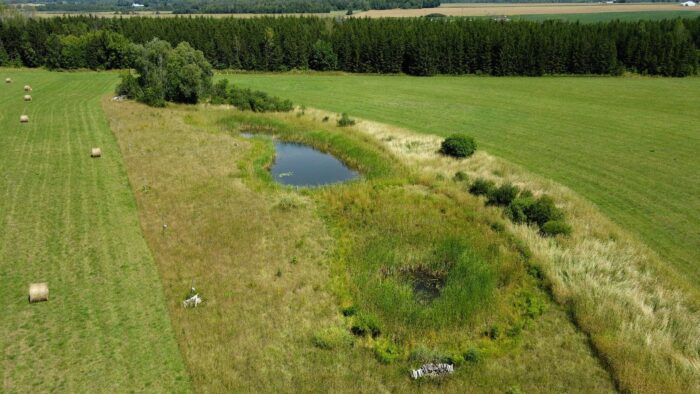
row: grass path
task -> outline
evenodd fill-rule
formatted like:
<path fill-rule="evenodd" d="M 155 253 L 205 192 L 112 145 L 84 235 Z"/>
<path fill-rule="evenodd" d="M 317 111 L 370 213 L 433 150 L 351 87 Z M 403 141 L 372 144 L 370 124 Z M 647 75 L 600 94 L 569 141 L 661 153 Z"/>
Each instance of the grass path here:
<path fill-rule="evenodd" d="M 11 77 L 15 82 L 0 86 L 0 276 L 0 297 L 3 301 L 3 317 L 0 324 L 0 392 L 121 392 L 130 391 L 175 392 L 190 391 L 190 386 L 165 308 L 158 273 L 140 230 L 133 196 L 129 187 L 117 145 L 108 127 L 99 104 L 100 96 L 112 90 L 116 79 L 112 73 L 51 73 L 43 71 L 2 70 L 2 78 Z M 51 301 L 37 304 L 27 304 L 28 283 L 48 280 Z M 34 102 L 22 102 L 23 84 L 32 84 Z M 89 148 L 100 146 L 105 154 L 101 159 L 89 159 Z M 30 124 L 19 124 L 21 113 L 29 115 Z"/>
<path fill-rule="evenodd" d="M 700 162 L 700 108 L 691 101 L 700 95 L 700 78 L 669 79 L 661 78 L 560 77 L 524 78 L 374 76 L 311 74 L 242 74 L 229 76 L 234 83 L 289 98 L 294 102 L 383 122 L 424 133 L 443 135 L 455 132 L 464 132 L 475 136 L 481 147 L 535 173 L 564 184 L 596 204 L 606 215 L 640 238 L 684 275 L 697 284 L 700 277 Z"/>

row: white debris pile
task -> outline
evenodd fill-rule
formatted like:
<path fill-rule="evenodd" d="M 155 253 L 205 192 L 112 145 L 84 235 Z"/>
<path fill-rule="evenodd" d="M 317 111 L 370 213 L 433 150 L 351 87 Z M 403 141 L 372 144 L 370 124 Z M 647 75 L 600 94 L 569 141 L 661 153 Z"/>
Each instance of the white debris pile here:
<path fill-rule="evenodd" d="M 128 99 L 129 98 L 125 95 L 118 95 L 120 96 L 115 96 L 111 99 L 114 101 L 123 101 Z"/>
<path fill-rule="evenodd" d="M 438 377 L 448 375 L 454 373 L 454 366 L 451 364 L 442 363 L 436 364 L 431 363 L 429 364 L 424 364 L 421 368 L 411 371 L 411 378 L 416 379 L 423 377 Z"/>
<path fill-rule="evenodd" d="M 194 287 L 192 287 L 190 291 L 190 296 L 183 301 L 183 307 L 187 308 L 190 307 L 196 307 L 202 303 L 203 301 L 199 294 L 196 291 Z"/>

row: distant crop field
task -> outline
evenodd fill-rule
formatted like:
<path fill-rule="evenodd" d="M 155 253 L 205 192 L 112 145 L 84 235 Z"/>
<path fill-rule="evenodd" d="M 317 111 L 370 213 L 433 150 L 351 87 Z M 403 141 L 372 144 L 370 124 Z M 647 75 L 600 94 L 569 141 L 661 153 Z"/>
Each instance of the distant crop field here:
<path fill-rule="evenodd" d="M 590 23 L 605 22 L 616 20 L 625 21 L 654 20 L 682 18 L 695 18 L 700 17 L 700 13 L 681 10 L 670 10 L 666 11 L 648 11 L 624 12 L 579 13 L 553 14 L 516 15 L 511 18 L 515 20 L 542 21 L 547 20 L 558 20 L 572 22 Z"/>
<path fill-rule="evenodd" d="M 0 327 L 0 392 L 190 392 L 190 384 L 167 313 L 157 269 L 140 229 L 134 197 L 129 187 L 119 150 L 100 107 L 100 97 L 113 89 L 117 77 L 112 73 L 53 73 L 35 70 L 1 69 L 0 102 L 0 246 L 0 297 L 4 305 Z M 49 302 L 28 304 L 27 291 L 30 282 L 49 282 Z M 32 102 L 23 102 L 24 84 L 32 85 Z M 101 147 L 103 155 L 100 159 L 90 159 L 91 147 Z M 19 124 L 21 114 L 29 115 L 29 123 Z M 4 83 L 5 77 L 13 80 L 11 84 Z"/>
<path fill-rule="evenodd" d="M 454 4 L 444 4 L 437 8 L 419 9 L 407 9 L 373 10 L 356 13 L 356 17 L 418 17 L 437 13 L 447 16 L 498 16 L 505 15 L 509 16 L 516 15 L 568 14 L 617 13 L 660 11 L 675 11 L 692 13 L 700 17 L 699 7 L 683 7 L 676 3 L 639 3 L 617 4 L 571 3 L 548 3 L 544 4 L 534 3 L 502 4 L 482 4 L 478 3 L 470 4 L 452 3 Z"/>
<path fill-rule="evenodd" d="M 306 74 L 240 74 L 228 77 L 234 83 L 291 99 L 297 103 L 392 124 L 419 132 L 440 135 L 461 132 L 473 135 L 484 149 L 536 173 L 565 185 L 592 201 L 608 216 L 645 242 L 679 271 L 696 282 L 700 277 L 700 236 L 697 225 L 700 221 L 700 107 L 689 102 L 689 98 L 700 96 L 700 78 L 671 79 L 638 77 L 549 77 L 539 78 L 443 77 L 373 76 Z"/>

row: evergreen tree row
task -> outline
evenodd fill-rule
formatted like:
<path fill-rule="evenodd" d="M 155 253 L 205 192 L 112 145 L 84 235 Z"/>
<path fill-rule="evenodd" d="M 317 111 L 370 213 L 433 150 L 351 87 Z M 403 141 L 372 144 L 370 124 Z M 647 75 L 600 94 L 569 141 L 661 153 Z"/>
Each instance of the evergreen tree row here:
<path fill-rule="evenodd" d="M 488 20 L 448 19 L 337 19 L 309 17 L 267 17 L 250 19 L 190 17 L 170 18 L 119 18 L 66 17 L 46 19 L 11 18 L 0 20 L 0 63 L 57 68 L 126 68 L 133 57 L 129 49 L 129 42 L 142 44 L 156 37 L 168 41 L 174 46 L 185 41 L 201 51 L 214 68 L 271 71 L 298 69 L 337 70 L 364 73 L 405 73 L 413 75 L 455 74 L 523 75 L 535 76 L 546 74 L 618 74 L 625 71 L 654 75 L 685 76 L 697 73 L 700 43 L 700 18 L 656 21 L 614 22 L 583 24 L 556 21 L 538 22 L 496 22 Z"/>

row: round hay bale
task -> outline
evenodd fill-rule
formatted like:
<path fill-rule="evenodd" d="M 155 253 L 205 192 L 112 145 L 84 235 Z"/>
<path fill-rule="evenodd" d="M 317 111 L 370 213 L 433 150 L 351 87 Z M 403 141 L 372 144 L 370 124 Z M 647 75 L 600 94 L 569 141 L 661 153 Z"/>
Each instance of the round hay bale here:
<path fill-rule="evenodd" d="M 7 83 L 11 83 L 12 82 L 11 77 L 10 79 L 9 77 L 5 79 L 6 84 Z"/>
<path fill-rule="evenodd" d="M 102 157 L 101 156 L 101 149 L 99 148 L 92 148 L 91 151 L 91 157 L 96 158 Z"/>
<path fill-rule="evenodd" d="M 29 85 L 25 85 L 24 87 L 24 91 L 27 92 L 31 92 L 32 90 L 31 86 Z"/>
<path fill-rule="evenodd" d="M 26 115 L 21 115 L 20 118 L 20 122 L 23 123 L 28 123 L 29 121 L 29 117 Z"/>
<path fill-rule="evenodd" d="M 30 95 L 24 95 L 23 99 L 25 100 L 23 101 L 32 101 L 32 96 Z"/>
<path fill-rule="evenodd" d="M 49 294 L 48 283 L 33 283 L 29 285 L 29 302 L 31 303 L 44 301 L 48 301 Z"/>

